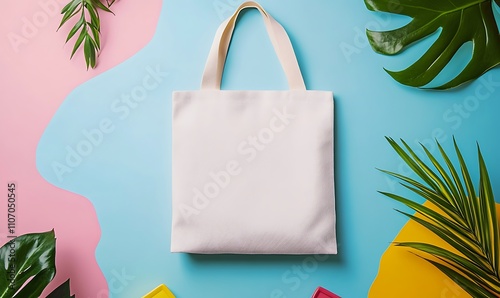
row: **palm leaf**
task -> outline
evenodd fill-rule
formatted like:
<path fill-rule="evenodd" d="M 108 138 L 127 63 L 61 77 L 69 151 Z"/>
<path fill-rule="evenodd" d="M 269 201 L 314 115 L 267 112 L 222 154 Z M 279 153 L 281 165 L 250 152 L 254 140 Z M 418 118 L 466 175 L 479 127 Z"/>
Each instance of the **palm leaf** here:
<path fill-rule="evenodd" d="M 495 279 L 491 274 L 487 274 L 482 271 L 478 265 L 459 255 L 448 251 L 440 247 L 423 243 L 412 243 L 405 243 L 397 244 L 395 245 L 410 247 L 423 251 L 436 258 L 429 258 L 424 258 L 425 260 L 437 262 L 438 261 L 443 265 L 448 266 L 452 271 L 453 269 L 455 275 L 467 278 L 476 284 L 483 283 L 485 286 L 485 290 L 496 294 L 500 289 L 499 289 Z"/>
<path fill-rule="evenodd" d="M 449 0 L 445 1 L 435 0 L 364 0 L 368 10 L 400 14 L 411 17 L 412 21 L 398 29 L 382 32 L 367 30 L 368 39 L 374 51 L 382 54 L 391 55 L 397 54 L 404 50 L 413 43 L 421 40 L 442 29 L 437 39 L 422 57 L 409 67 L 401 71 L 386 71 L 397 81 L 405 85 L 416 87 L 423 87 L 432 81 L 444 68 L 463 45 L 469 42 L 473 44 L 471 59 L 462 71 L 448 82 L 440 86 L 434 87 L 436 89 L 447 89 L 455 87 L 477 78 L 490 69 L 500 64 L 500 36 L 493 12 L 493 0 Z M 495 0 L 496 4 L 500 4 L 499 0 Z"/>
<path fill-rule="evenodd" d="M 495 223 L 497 222 L 495 201 L 493 199 L 493 193 L 487 169 L 481 152 L 478 145 L 478 151 L 480 170 L 480 190 L 479 201 L 485 206 L 483 215 L 486 221 Z M 492 263 L 494 271 L 499 272 L 499 254 L 494 252 L 498 252 L 499 248 L 499 243 L 498 226 L 497 224 L 487 225 L 488 231 L 486 235 L 488 240 L 486 243 L 490 243 L 490 247 L 485 247 L 485 251 L 489 253 L 488 254 Z"/>
<path fill-rule="evenodd" d="M 450 267 L 435 261 L 426 259 L 431 263 L 463 289 L 470 294 L 473 298 L 493 298 L 498 297 L 498 294 L 496 295 L 488 291 L 484 288 L 450 268 Z"/>
<path fill-rule="evenodd" d="M 382 192 L 382 194 L 403 204 L 415 211 L 415 215 L 397 210 L 433 233 L 451 246 L 452 250 L 448 250 L 431 244 L 412 242 L 397 243 L 396 245 L 411 248 L 421 253 L 423 257 L 474 297 L 500 297 L 499 246 L 498 225 L 495 202 L 489 176 L 484 159 L 478 145 L 479 175 L 479 193 L 477 194 L 464 159 L 454 139 L 454 147 L 459 163 L 460 172 L 453 164 L 441 145 L 436 142 L 444 164 L 440 163 L 436 157 L 424 146 L 422 147 L 431 164 L 426 163 L 402 140 L 400 145 L 391 138 L 387 138 L 390 144 L 404 161 L 423 182 L 399 174 L 387 171 L 382 171 L 401 180 L 403 186 L 427 200 L 441 212 L 439 212 L 415 202 L 410 199 L 392 193 Z"/>

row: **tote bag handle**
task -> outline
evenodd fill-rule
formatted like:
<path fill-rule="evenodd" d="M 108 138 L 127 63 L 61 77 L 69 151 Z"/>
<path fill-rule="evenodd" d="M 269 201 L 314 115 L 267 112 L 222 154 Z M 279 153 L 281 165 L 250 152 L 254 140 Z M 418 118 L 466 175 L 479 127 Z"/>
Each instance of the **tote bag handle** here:
<path fill-rule="evenodd" d="M 219 27 L 216 33 L 206 64 L 202 80 L 201 89 L 220 90 L 222 76 L 229 46 L 239 13 L 247 8 L 254 8 L 258 9 L 264 19 L 267 31 L 287 78 L 290 90 L 306 90 L 305 86 L 295 54 L 292 45 L 286 32 L 282 26 L 257 3 L 252 1 L 242 3 L 234 14 L 222 23 Z"/>

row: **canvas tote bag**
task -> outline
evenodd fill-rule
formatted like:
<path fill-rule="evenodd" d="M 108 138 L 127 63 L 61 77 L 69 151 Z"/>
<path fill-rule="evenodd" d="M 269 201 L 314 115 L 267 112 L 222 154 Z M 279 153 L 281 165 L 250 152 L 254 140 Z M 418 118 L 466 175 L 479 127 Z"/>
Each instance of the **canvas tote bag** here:
<path fill-rule="evenodd" d="M 248 254 L 333 254 L 337 252 L 335 222 L 333 146 L 333 94 L 329 91 L 307 91 L 290 41 L 283 27 L 255 2 L 245 2 L 218 29 L 206 64 L 200 91 L 177 91 L 173 93 L 172 220 L 171 251 L 210 254 L 225 253 Z M 290 91 L 222 91 L 220 87 L 226 56 L 238 14 L 246 8 L 257 8 L 262 15 L 271 40 L 288 80 Z"/>

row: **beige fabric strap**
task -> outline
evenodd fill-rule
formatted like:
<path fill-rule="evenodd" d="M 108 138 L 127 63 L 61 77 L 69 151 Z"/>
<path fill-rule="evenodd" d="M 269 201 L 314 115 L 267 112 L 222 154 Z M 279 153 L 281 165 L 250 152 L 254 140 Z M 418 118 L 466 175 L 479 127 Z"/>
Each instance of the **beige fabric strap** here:
<path fill-rule="evenodd" d="M 288 80 L 290 90 L 306 90 L 305 86 L 295 54 L 292 45 L 286 32 L 282 26 L 257 3 L 252 1 L 248 1 L 240 5 L 234 14 L 222 23 L 217 31 L 208 57 L 203 75 L 201 88 L 205 89 L 220 90 L 221 81 L 228 49 L 236 23 L 237 18 L 241 11 L 247 8 L 257 8 L 263 16 L 268 34 Z"/>

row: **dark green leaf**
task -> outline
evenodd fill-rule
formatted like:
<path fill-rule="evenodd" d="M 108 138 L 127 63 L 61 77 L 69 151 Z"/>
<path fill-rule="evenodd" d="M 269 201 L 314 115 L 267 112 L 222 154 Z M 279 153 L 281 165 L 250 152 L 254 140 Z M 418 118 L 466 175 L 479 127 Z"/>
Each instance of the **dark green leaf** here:
<path fill-rule="evenodd" d="M 48 295 L 46 298 L 75 298 L 75 295 L 71 296 L 70 287 L 70 280 L 68 279 L 67 281 L 62 284 Z"/>
<path fill-rule="evenodd" d="M 491 283 L 496 283 L 495 276 L 494 278 L 495 272 L 486 272 L 482 270 L 481 264 L 476 264 L 465 258 L 459 255 L 437 246 L 429 244 L 424 243 L 408 242 L 403 243 L 398 243 L 397 246 L 408 247 L 430 254 L 452 265 L 462 272 L 468 271 L 469 278 L 476 279 L 478 284 L 482 284 L 485 280 Z M 481 278 L 479 279 L 473 278 L 475 276 Z"/>
<path fill-rule="evenodd" d="M 476 199 L 476 194 L 475 189 L 466 164 L 456 142 L 453 138 L 455 150 L 460 164 L 460 167 L 466 190 L 467 190 L 467 196 L 470 201 L 471 212 L 470 216 L 473 220 L 474 225 L 471 226 L 475 234 L 479 236 L 480 234 L 478 222 L 479 222 L 479 205 Z"/>
<path fill-rule="evenodd" d="M 66 41 L 67 42 L 75 35 L 82 26 L 84 27 L 83 30 L 85 30 L 85 20 L 83 14 L 82 17 L 81 17 L 70 31 L 68 34 Z"/>
<path fill-rule="evenodd" d="M 85 60 L 87 68 L 88 69 L 91 64 L 91 52 L 93 52 L 93 46 L 91 42 L 87 37 L 84 42 L 84 52 Z"/>
<path fill-rule="evenodd" d="M 421 40 L 442 28 L 438 38 L 424 55 L 413 64 L 406 69 L 399 72 L 387 71 L 393 78 L 403 84 L 415 87 L 422 87 L 431 82 L 444 68 L 450 61 L 458 50 L 467 42 L 472 42 L 473 46 L 472 57 L 462 72 L 448 82 L 434 89 L 447 89 L 455 87 L 477 78 L 485 72 L 500 64 L 500 36 L 493 13 L 492 0 L 449 0 L 445 1 L 411 0 L 364 0 L 368 10 L 401 14 L 411 17 L 413 21 L 398 29 L 382 32 L 367 30 L 368 39 L 372 47 L 376 52 L 389 55 L 397 54 L 405 49 L 413 43 Z"/>
<path fill-rule="evenodd" d="M 70 1 L 69 3 L 65 5 L 61 11 L 61 14 L 63 14 L 67 12 L 68 11 L 74 10 L 74 8 L 80 3 L 77 1 Z"/>
<path fill-rule="evenodd" d="M 409 185 L 402 183 L 400 184 L 403 186 L 422 196 L 424 198 L 430 201 L 444 211 L 448 215 L 458 222 L 463 224 L 463 219 L 460 218 L 456 213 L 453 206 L 444 198 L 440 196 L 433 190 L 410 178 L 396 173 L 383 170 L 380 170 L 385 173 L 401 180 L 409 184 Z"/>
<path fill-rule="evenodd" d="M 497 219 L 496 206 L 488 172 L 480 149 L 478 146 L 478 155 L 480 170 L 480 202 L 484 202 L 483 214 L 485 217 L 485 225 L 484 229 L 488 232 L 487 236 L 488 240 L 484 248 L 488 254 L 492 261 L 493 268 L 498 272 L 499 266 L 499 247 L 498 243 L 499 239 L 498 234 L 498 228 Z"/>
<path fill-rule="evenodd" d="M 97 50 L 100 50 L 100 38 L 99 33 L 95 28 L 91 28 L 92 34 L 93 34 L 93 38 L 92 41 L 94 42 L 94 46 L 95 46 Z"/>
<path fill-rule="evenodd" d="M 448 203 L 445 199 L 439 196 L 435 193 L 427 189 L 422 190 L 409 185 L 403 184 L 401 185 L 419 195 L 425 199 L 429 201 L 439 208 L 447 215 L 460 225 L 466 226 L 466 224 L 460 216 L 456 212 L 455 208 Z"/>
<path fill-rule="evenodd" d="M 432 232 L 463 254 L 474 262 L 479 264 L 485 262 L 485 257 L 477 253 L 477 248 L 473 246 L 469 246 L 465 243 L 461 241 L 459 237 L 453 235 L 450 231 L 446 230 L 427 221 L 414 216 L 404 212 L 397 210 L 399 212 L 407 216 L 424 227 Z"/>
<path fill-rule="evenodd" d="M 76 52 L 87 35 L 87 33 L 85 29 L 83 30 L 82 30 L 77 40 L 76 41 L 71 54 L 70 59 L 73 57 Z"/>
<path fill-rule="evenodd" d="M 39 293 L 44 290 L 47 285 L 46 283 L 48 280 L 53 278 L 53 274 L 52 270 L 48 269 L 43 269 L 36 275 L 24 286 L 12 297 L 15 298 L 39 298 Z"/>
<path fill-rule="evenodd" d="M 438 187 L 434 182 L 416 162 L 391 138 L 387 138 L 390 144 L 403 160 L 412 170 L 430 186 L 434 189 L 438 189 Z"/>
<path fill-rule="evenodd" d="M 90 57 L 89 62 L 90 60 L 90 66 L 93 68 L 95 68 L 96 64 L 96 52 L 97 50 L 95 45 L 95 41 L 89 36 L 89 38 L 88 38 L 91 42 L 91 48 Z"/>
<path fill-rule="evenodd" d="M 421 160 L 402 139 L 403 144 L 408 153 L 394 141 L 388 138 L 389 143 L 417 175 L 423 179 L 426 185 L 403 175 L 386 171 L 384 172 L 403 181 L 402 185 L 435 205 L 441 212 L 437 212 L 411 200 L 394 194 L 382 192 L 386 196 L 404 204 L 417 212 L 421 216 L 417 216 L 397 210 L 430 231 L 443 240 L 455 250 L 450 251 L 430 244 L 410 242 L 401 243 L 397 245 L 411 247 L 423 253 L 428 253 L 444 263 L 437 263 L 431 259 L 425 258 L 474 297 L 500 297 L 499 246 L 499 234 L 496 209 L 496 205 L 490 180 L 482 154 L 478 145 L 478 154 L 480 178 L 479 185 L 479 194 L 477 195 L 465 161 L 454 138 L 454 146 L 459 163 L 462 179 L 448 156 L 440 144 L 436 142 L 449 173 L 424 145 L 423 148 L 427 156 L 440 175 L 440 178 Z"/>
<path fill-rule="evenodd" d="M 460 215 L 464 216 L 464 211 L 460 203 L 461 199 L 458 192 L 457 188 L 443 166 L 440 165 L 438 161 L 434 157 L 425 146 L 421 145 L 423 149 L 427 156 L 434 166 L 438 171 L 441 177 L 444 181 L 444 184 L 441 180 L 442 188 L 446 189 L 446 193 L 449 200 L 452 205 L 456 207 Z"/>
<path fill-rule="evenodd" d="M 64 14 L 60 24 L 57 30 L 59 30 L 68 20 L 72 18 L 82 10 L 81 5 L 77 10 L 73 12 L 69 11 Z"/>
<path fill-rule="evenodd" d="M 98 48 L 98 46 L 96 42 L 90 34 L 88 34 L 87 38 L 89 39 L 91 43 L 94 50 L 93 53 L 94 51 L 94 56 L 95 58 Z"/>
<path fill-rule="evenodd" d="M 461 287 L 473 297 L 476 298 L 495 298 L 499 296 L 493 294 L 489 292 L 485 289 L 479 286 L 465 277 L 459 274 L 448 267 L 432 260 L 427 260 Z"/>
<path fill-rule="evenodd" d="M 100 0 L 92 0 L 92 3 L 96 5 L 95 6 L 107 12 L 114 14 L 109 8 L 102 4 Z"/>
<path fill-rule="evenodd" d="M 38 298 L 44 289 L 53 278 L 56 272 L 55 265 L 55 239 L 54 230 L 44 233 L 28 234 L 17 237 L 0 248 L 0 259 L 2 264 L 0 268 L 0 298 Z"/>
<path fill-rule="evenodd" d="M 466 196 L 462 182 L 454 166 L 446 153 L 442 147 L 439 143 L 437 143 L 438 147 L 443 158 L 453 178 L 453 182 L 457 189 L 458 193 L 457 195 L 460 202 L 459 204 L 463 206 L 463 210 L 466 222 L 467 222 L 469 227 L 471 226 L 475 226 L 474 218 L 471 217 L 471 200 Z"/>
<path fill-rule="evenodd" d="M 74 45 L 70 58 L 71 59 L 83 42 L 84 51 L 83 52 L 85 59 L 87 70 L 90 67 L 95 68 L 97 61 L 97 55 L 101 48 L 100 31 L 100 21 L 98 9 L 101 9 L 107 12 L 113 13 L 108 7 L 110 6 L 116 1 L 106 1 L 107 6 L 102 3 L 101 0 L 73 0 L 62 9 L 63 16 L 59 28 L 65 24 L 70 19 L 74 17 L 77 13 L 81 12 L 80 18 L 69 32 L 66 41 L 67 43 L 80 29 L 81 31 Z M 86 19 L 90 16 L 90 21 Z"/>
<path fill-rule="evenodd" d="M 91 31 L 92 33 L 93 38 L 92 40 L 97 50 L 100 50 L 100 36 L 99 29 L 95 27 L 92 23 L 88 23 Z"/>
<path fill-rule="evenodd" d="M 439 178 L 437 174 L 428 167 L 415 153 L 408 145 L 407 143 L 401 140 L 407 151 L 410 153 L 417 165 L 427 177 L 429 177 L 431 183 L 427 182 L 430 185 L 432 185 L 436 192 L 438 194 L 445 198 L 450 204 L 456 208 L 452 195 L 445 185 L 445 183 Z"/>
<path fill-rule="evenodd" d="M 471 242 L 474 239 L 471 239 L 470 231 L 467 230 L 462 226 L 440 214 L 425 206 L 397 195 L 389 193 L 379 192 L 391 198 L 404 204 L 410 208 L 414 210 L 436 223 L 440 225 L 444 229 L 456 231 L 462 238 L 466 239 Z"/>
<path fill-rule="evenodd" d="M 98 12 L 96 8 L 90 5 L 88 6 L 87 7 L 88 11 L 91 18 L 91 23 L 99 32 L 100 28 L 100 21 Z"/>

